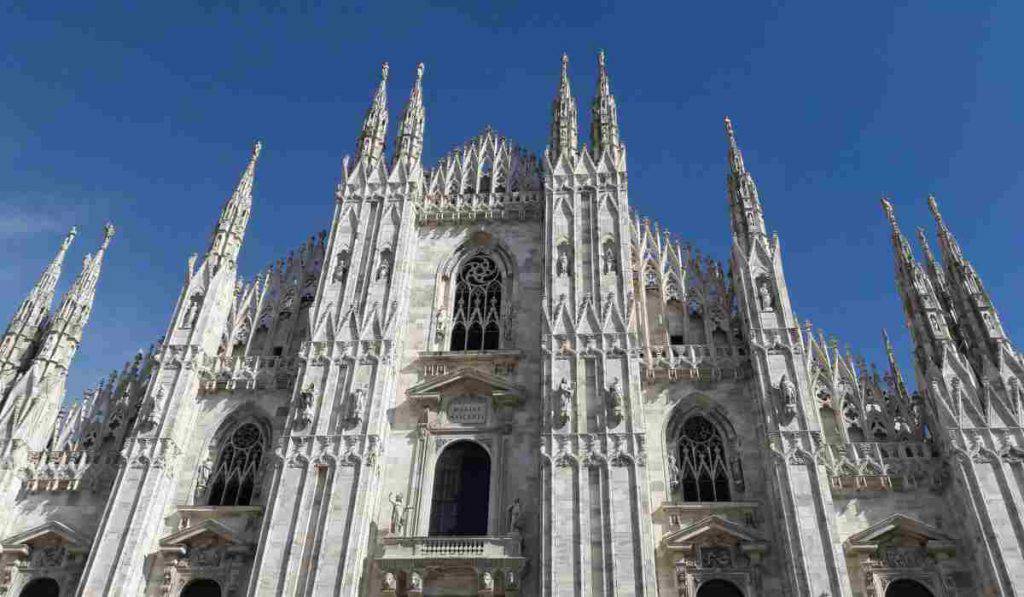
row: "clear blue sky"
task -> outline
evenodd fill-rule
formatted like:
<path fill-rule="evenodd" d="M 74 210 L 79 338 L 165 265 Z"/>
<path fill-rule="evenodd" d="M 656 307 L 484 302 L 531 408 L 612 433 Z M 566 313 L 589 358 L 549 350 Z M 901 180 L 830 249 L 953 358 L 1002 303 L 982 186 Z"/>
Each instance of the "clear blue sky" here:
<path fill-rule="evenodd" d="M 80 228 L 60 290 L 66 287 L 87 250 L 94 250 L 107 218 L 118 226 L 98 291 L 97 303 L 68 384 L 73 397 L 163 333 L 191 251 L 203 251 L 220 206 L 235 182 L 255 137 L 264 141 L 252 221 L 240 265 L 247 277 L 329 224 L 342 154 L 350 153 L 383 59 L 392 63 L 391 110 L 397 120 L 418 61 L 425 61 L 426 163 L 490 124 L 528 148 L 543 151 L 562 51 L 570 54 L 572 82 L 584 115 L 595 87 L 595 52 L 605 48 L 629 158 L 632 205 L 716 257 L 727 258 L 729 237 L 724 184 L 725 146 L 720 119 L 729 113 L 762 193 L 768 224 L 781 235 L 790 291 L 798 313 L 880 363 L 879 329 L 887 326 L 909 367 L 907 336 L 894 288 L 887 226 L 878 206 L 879 195 L 891 194 L 906 232 L 932 224 L 923 198 L 932 191 L 992 294 L 1011 335 L 1024 339 L 1023 179 L 1019 139 L 1024 139 L 1022 3 L 837 2 L 618 4 L 603 1 L 565 5 L 444 1 L 433 4 L 370 2 L 345 9 L 321 3 L 200 3 L 200 9 L 166 11 L 144 2 L 98 10 L 81 3 L 29 3 L 0 9 L 0 317 L 5 322 L 72 223 Z"/>

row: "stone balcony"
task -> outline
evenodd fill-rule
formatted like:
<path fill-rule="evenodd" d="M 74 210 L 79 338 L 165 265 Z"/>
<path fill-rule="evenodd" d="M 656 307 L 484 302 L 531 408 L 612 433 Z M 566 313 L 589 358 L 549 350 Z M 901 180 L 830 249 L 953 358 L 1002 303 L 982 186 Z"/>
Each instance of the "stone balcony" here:
<path fill-rule="evenodd" d="M 381 577 L 381 593 L 385 595 L 422 595 L 425 590 L 430 594 L 454 594 L 495 595 L 518 596 L 520 575 L 526 561 L 522 554 L 522 539 L 518 534 L 506 536 L 477 536 L 384 537 L 380 541 L 376 561 Z"/>
<path fill-rule="evenodd" d="M 684 378 L 712 380 L 726 378 L 738 378 L 746 376 L 749 371 L 749 359 L 745 348 L 731 345 L 715 346 L 704 344 L 651 345 L 652 366 L 648 370 L 648 376 L 675 379 Z"/>
<path fill-rule="evenodd" d="M 20 470 L 24 489 L 29 492 L 58 492 L 75 491 L 85 488 L 96 491 L 109 485 L 122 462 L 118 454 L 98 454 L 85 450 L 62 450 L 58 451 L 41 451 L 29 452 L 25 464 Z"/>
<path fill-rule="evenodd" d="M 861 442 L 842 444 L 823 444 L 817 455 L 818 462 L 824 467 L 830 478 L 833 493 L 868 491 L 912 490 L 918 488 L 939 489 L 946 481 L 947 474 L 941 465 L 941 461 L 929 443 L 920 441 L 897 441 L 893 442 Z"/>
<path fill-rule="evenodd" d="M 217 357 L 205 357 L 202 363 L 202 393 L 210 394 L 222 391 L 277 389 L 290 389 L 296 377 L 300 363 L 298 358 L 281 356 L 264 356 L 234 357 L 221 356 Z"/>

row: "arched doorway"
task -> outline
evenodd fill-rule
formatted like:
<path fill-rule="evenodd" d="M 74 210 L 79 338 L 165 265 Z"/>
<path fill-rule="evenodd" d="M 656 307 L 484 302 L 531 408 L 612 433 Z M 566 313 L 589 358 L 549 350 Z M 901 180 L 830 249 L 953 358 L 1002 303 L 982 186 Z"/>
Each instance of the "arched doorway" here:
<path fill-rule="evenodd" d="M 489 455 L 478 443 L 467 441 L 459 441 L 447 447 L 436 462 L 429 535 L 442 535 L 482 536 L 488 533 L 489 496 L 491 464 Z"/>
<path fill-rule="evenodd" d="M 705 582 L 699 588 L 697 592 L 697 597 L 744 597 L 742 591 L 734 584 L 728 581 L 718 579 L 714 579 Z"/>
<path fill-rule="evenodd" d="M 900 579 L 894 581 L 889 584 L 885 592 L 885 597 L 934 597 L 932 592 L 922 584 L 916 581 L 908 579 Z"/>
<path fill-rule="evenodd" d="M 185 586 L 181 593 L 181 597 L 221 597 L 222 593 L 219 584 L 215 581 L 208 579 L 199 579 L 192 581 Z"/>
<path fill-rule="evenodd" d="M 38 578 L 31 581 L 24 587 L 20 593 L 20 597 L 59 597 L 60 593 L 60 587 L 56 580 L 49 578 Z"/>

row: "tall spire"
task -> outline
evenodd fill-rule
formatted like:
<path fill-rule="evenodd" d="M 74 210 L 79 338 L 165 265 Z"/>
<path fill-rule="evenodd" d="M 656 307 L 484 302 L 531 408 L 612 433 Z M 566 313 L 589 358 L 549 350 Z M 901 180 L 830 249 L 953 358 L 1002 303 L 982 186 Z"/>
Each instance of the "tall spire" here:
<path fill-rule="evenodd" d="M 73 226 L 66 235 L 53 259 L 44 270 L 39 279 L 14 314 L 0 343 L 0 397 L 15 373 L 25 366 L 27 360 L 30 356 L 39 330 L 51 308 L 56 286 L 60 276 L 66 253 L 78 230 Z"/>
<path fill-rule="evenodd" d="M 423 139 L 425 123 L 425 113 L 422 96 L 422 79 L 424 72 L 424 66 L 421 62 L 417 67 L 416 78 L 407 104 L 404 111 L 398 133 L 397 149 L 394 158 L 395 165 L 404 162 L 409 168 L 420 162 L 423 146 Z"/>
<path fill-rule="evenodd" d="M 987 359 L 994 364 L 999 362 L 1004 346 L 1009 346 L 1009 340 L 1003 330 L 998 313 L 973 265 L 966 259 L 959 244 L 943 219 L 934 196 L 928 196 L 928 204 L 937 225 L 939 246 L 945 271 L 944 278 L 947 284 L 950 311 L 955 313 L 968 355 L 979 368 Z"/>
<path fill-rule="evenodd" d="M 591 106 L 591 149 L 595 158 L 600 155 L 606 150 L 617 152 L 620 147 L 620 142 L 616 103 L 610 89 L 610 84 L 605 63 L 605 56 L 603 50 L 598 53 L 599 74 L 597 92 Z"/>
<path fill-rule="evenodd" d="M 94 303 L 96 286 L 100 275 L 106 250 L 115 232 L 114 226 L 108 222 L 104 228 L 104 237 L 97 252 L 84 258 L 82 269 L 62 298 L 60 306 L 48 323 L 42 346 L 34 360 L 55 364 L 60 368 L 66 370 L 76 350 Z"/>
<path fill-rule="evenodd" d="M 381 79 L 371 104 L 367 112 L 357 144 L 356 162 L 363 158 L 371 165 L 375 164 L 384 156 L 385 142 L 388 121 L 387 102 L 387 80 L 389 72 L 389 63 L 383 62 L 381 72 Z"/>
<path fill-rule="evenodd" d="M 882 331 L 884 347 L 886 352 L 890 371 L 895 388 L 900 396 L 905 398 L 909 396 L 900 370 L 896 358 L 894 350 L 886 330 L 883 327 Z"/>
<path fill-rule="evenodd" d="M 728 189 L 730 205 L 732 216 L 732 226 L 734 235 L 746 243 L 755 238 L 765 239 L 766 230 L 761 206 L 756 185 L 750 173 L 746 170 L 741 152 L 736 141 L 733 125 L 729 117 L 724 117 L 724 124 L 728 145 L 728 157 L 730 169 L 728 176 Z"/>
<path fill-rule="evenodd" d="M 223 208 L 212 238 L 208 255 L 212 264 L 219 264 L 222 260 L 232 264 L 236 262 L 247 227 L 252 207 L 252 194 L 256 165 L 261 152 L 262 145 L 260 141 L 255 141 L 250 159 L 246 166 L 234 191 L 225 204 Z"/>
<path fill-rule="evenodd" d="M 937 294 L 914 256 L 909 243 L 899 227 L 892 205 L 888 198 L 882 197 L 881 204 L 892 229 L 892 242 L 894 251 L 897 288 L 903 300 L 905 316 L 917 350 L 919 368 L 923 372 L 927 366 L 925 359 L 926 354 L 934 363 L 941 363 L 949 350 L 956 351 L 947 313 L 942 306 Z"/>
<path fill-rule="evenodd" d="M 552 118 L 549 148 L 553 162 L 564 152 L 568 151 L 571 155 L 575 155 L 578 143 L 578 114 L 576 102 L 572 94 L 568 74 L 568 64 L 569 60 L 567 55 L 563 53 L 561 75 L 558 93 L 552 105 Z"/>

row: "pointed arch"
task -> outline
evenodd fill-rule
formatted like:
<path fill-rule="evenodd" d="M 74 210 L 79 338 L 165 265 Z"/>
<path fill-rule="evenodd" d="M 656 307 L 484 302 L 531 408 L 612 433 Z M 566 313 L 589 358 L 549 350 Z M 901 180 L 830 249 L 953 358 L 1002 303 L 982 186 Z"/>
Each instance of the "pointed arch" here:
<path fill-rule="evenodd" d="M 438 331 L 435 338 L 439 349 L 455 351 L 494 350 L 511 347 L 512 343 L 512 322 L 515 288 L 515 262 L 510 251 L 498 240 L 484 230 L 477 230 L 453 252 L 452 256 L 439 267 L 435 299 Z"/>
<path fill-rule="evenodd" d="M 668 421 L 666 429 L 666 459 L 669 481 L 674 498 L 686 502 L 701 502 L 732 501 L 743 488 L 742 467 L 737 446 L 737 435 L 724 411 L 716 405 L 706 407 L 698 406 L 708 398 L 698 395 L 691 395 L 678 403 Z"/>
<path fill-rule="evenodd" d="M 196 489 L 196 499 L 200 504 L 213 506 L 241 506 L 253 504 L 260 496 L 262 477 L 270 452 L 271 429 L 267 418 L 252 405 L 245 405 L 226 417 L 212 439 L 207 459 L 200 469 Z"/>

